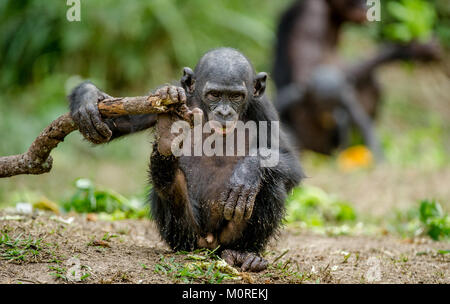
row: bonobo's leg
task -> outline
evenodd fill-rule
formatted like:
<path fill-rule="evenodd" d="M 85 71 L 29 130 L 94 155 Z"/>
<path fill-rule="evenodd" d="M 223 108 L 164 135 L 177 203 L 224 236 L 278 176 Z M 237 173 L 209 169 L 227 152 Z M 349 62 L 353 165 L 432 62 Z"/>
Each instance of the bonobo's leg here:
<path fill-rule="evenodd" d="M 268 261 L 254 253 L 250 252 L 245 252 L 227 249 L 222 252 L 221 256 L 229 265 L 233 266 L 240 267 L 242 271 L 247 271 L 258 272 L 266 269 L 268 265 Z"/>
<path fill-rule="evenodd" d="M 373 123 L 370 117 L 364 110 L 361 104 L 357 101 L 355 93 L 352 87 L 346 86 L 342 91 L 340 96 L 340 100 L 344 108 L 348 112 L 351 119 L 361 132 L 365 143 L 371 150 L 374 154 L 376 158 L 381 159 L 383 158 L 383 153 L 374 131 Z"/>

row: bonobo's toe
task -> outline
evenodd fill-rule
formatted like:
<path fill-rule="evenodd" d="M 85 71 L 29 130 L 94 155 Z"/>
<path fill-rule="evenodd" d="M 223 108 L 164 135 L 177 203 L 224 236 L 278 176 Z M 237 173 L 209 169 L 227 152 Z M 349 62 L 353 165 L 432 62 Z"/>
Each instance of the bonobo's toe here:
<path fill-rule="evenodd" d="M 221 256 L 229 265 L 241 268 L 241 271 L 258 272 L 266 269 L 268 265 L 268 261 L 254 253 L 248 252 L 244 252 L 233 250 L 228 249 L 223 251 Z"/>

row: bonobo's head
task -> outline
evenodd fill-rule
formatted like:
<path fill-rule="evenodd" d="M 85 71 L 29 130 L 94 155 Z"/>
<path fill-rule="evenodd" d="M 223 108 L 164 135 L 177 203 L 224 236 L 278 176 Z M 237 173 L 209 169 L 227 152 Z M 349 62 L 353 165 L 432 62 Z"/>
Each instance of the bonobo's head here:
<path fill-rule="evenodd" d="M 364 23 L 367 19 L 367 0 L 327 0 L 330 6 L 337 16 L 343 21 L 347 21 L 357 23 Z"/>
<path fill-rule="evenodd" d="M 237 50 L 229 48 L 220 48 L 209 51 L 202 57 L 193 71 L 189 68 L 184 68 L 184 74 L 181 80 L 181 83 L 189 98 L 190 105 L 199 106 L 205 113 L 205 115 L 209 121 L 216 121 L 221 128 L 214 128 L 224 134 L 233 130 L 236 123 L 246 111 L 249 101 L 260 98 L 264 93 L 266 85 L 267 74 L 262 72 L 256 75 L 252 66 L 248 59 Z"/>

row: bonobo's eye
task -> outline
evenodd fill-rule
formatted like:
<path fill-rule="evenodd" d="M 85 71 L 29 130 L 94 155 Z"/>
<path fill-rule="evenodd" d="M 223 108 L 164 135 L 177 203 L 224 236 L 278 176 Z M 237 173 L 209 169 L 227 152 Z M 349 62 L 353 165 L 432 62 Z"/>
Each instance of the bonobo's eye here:
<path fill-rule="evenodd" d="M 230 97 L 230 100 L 235 102 L 239 102 L 243 100 L 244 98 L 243 94 L 239 93 L 234 93 L 236 94 L 232 94 Z"/>
<path fill-rule="evenodd" d="M 217 91 L 211 91 L 207 93 L 206 97 L 211 101 L 216 101 L 220 100 L 220 93 Z"/>

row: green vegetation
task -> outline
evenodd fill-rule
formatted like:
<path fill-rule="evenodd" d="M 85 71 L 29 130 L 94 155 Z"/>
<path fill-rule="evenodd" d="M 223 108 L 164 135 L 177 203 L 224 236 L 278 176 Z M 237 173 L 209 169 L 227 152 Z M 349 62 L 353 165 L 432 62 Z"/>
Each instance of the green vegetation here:
<path fill-rule="evenodd" d="M 430 40 L 433 36 L 437 36 L 442 43 L 449 48 L 450 26 L 450 7 L 446 0 L 388 0 L 381 2 L 381 21 L 372 25 L 374 31 L 377 37 L 386 40 L 395 42 L 406 43 L 413 40 L 426 41 Z"/>
<path fill-rule="evenodd" d="M 6 260 L 17 262 L 32 262 L 36 261 L 41 257 L 43 250 L 48 248 L 49 244 L 43 243 L 41 238 L 35 238 L 31 236 L 25 237 L 21 234 L 17 236 L 13 237 L 9 235 L 7 231 L 1 231 L 0 240 L 0 258 Z"/>
<path fill-rule="evenodd" d="M 384 26 L 384 31 L 386 36 L 393 40 L 397 40 L 403 42 L 408 42 L 414 39 L 425 41 L 431 39 L 433 27 L 436 21 L 437 16 L 433 4 L 423 0 L 402 0 L 400 1 L 390 1 L 386 3 L 387 7 L 387 11 L 391 17 L 392 16 L 395 21 Z"/>
<path fill-rule="evenodd" d="M 317 227 L 323 226 L 326 224 L 338 224 L 348 222 L 353 222 L 356 218 L 356 213 L 353 207 L 348 202 L 344 202 L 328 194 L 320 188 L 310 186 L 296 187 L 287 200 L 287 207 L 288 211 L 286 220 L 289 223 L 300 221 L 304 223 L 309 227 Z"/>
<path fill-rule="evenodd" d="M 48 269 L 54 272 L 50 272 L 50 275 L 54 276 L 54 277 L 63 281 L 67 281 L 68 280 L 66 276 L 67 270 L 66 268 L 58 266 L 49 266 Z"/>
<path fill-rule="evenodd" d="M 441 206 L 438 202 L 434 201 L 425 201 L 420 202 L 419 212 L 420 216 L 420 220 L 422 224 L 425 228 L 425 233 L 435 240 L 438 240 L 442 238 L 450 238 L 450 216 L 444 212 Z"/>
<path fill-rule="evenodd" d="M 224 280 L 239 279 L 239 272 L 229 265 L 215 254 L 215 250 L 201 249 L 203 250 L 197 250 L 192 253 L 182 252 L 178 252 L 177 255 L 185 255 L 185 260 L 191 260 L 183 263 L 175 261 L 175 257 L 167 258 L 161 255 L 160 260 L 161 261 L 154 266 L 154 271 L 155 273 L 167 275 L 176 281 L 180 281 L 184 283 L 200 282 L 207 283 L 220 283 Z"/>
<path fill-rule="evenodd" d="M 391 218 L 387 226 L 388 231 L 407 237 L 412 237 L 426 235 L 435 240 L 441 240 L 450 239 L 450 216 L 446 213 L 438 202 L 434 201 L 423 200 L 417 207 L 404 211 L 397 211 L 394 217 Z"/>
<path fill-rule="evenodd" d="M 140 218 L 147 217 L 149 212 L 143 200 L 135 199 L 130 200 L 112 190 L 98 190 L 89 179 L 78 179 L 75 183 L 77 190 L 70 200 L 63 203 L 62 206 L 65 212 L 74 211 L 81 213 L 100 213 L 100 219 L 115 220 L 129 218 Z"/>

